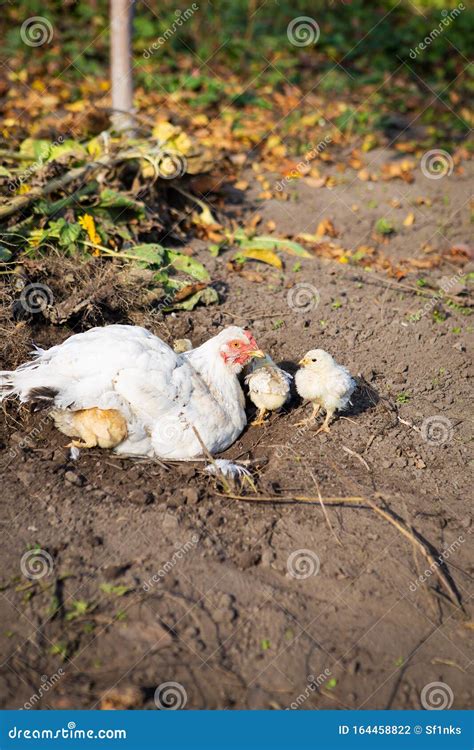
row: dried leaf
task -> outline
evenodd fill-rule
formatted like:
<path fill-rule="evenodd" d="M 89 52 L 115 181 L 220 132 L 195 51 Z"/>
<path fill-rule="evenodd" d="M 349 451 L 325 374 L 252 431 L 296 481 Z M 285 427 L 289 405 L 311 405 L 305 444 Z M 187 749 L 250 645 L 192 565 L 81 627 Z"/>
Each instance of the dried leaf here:
<path fill-rule="evenodd" d="M 277 268 L 280 269 L 282 268 L 282 262 L 278 255 L 271 249 L 255 248 L 242 251 L 239 255 L 245 258 L 259 261 Z"/>

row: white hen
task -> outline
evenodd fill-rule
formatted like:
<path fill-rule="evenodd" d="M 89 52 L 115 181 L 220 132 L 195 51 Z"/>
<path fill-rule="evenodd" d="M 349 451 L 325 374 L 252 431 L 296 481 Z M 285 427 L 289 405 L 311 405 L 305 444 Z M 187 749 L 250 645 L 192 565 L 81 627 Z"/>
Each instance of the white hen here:
<path fill-rule="evenodd" d="M 13 371 L 0 373 L 0 399 L 16 394 L 22 402 L 31 402 L 35 408 L 50 408 L 57 427 L 67 435 L 82 438 L 82 442 L 73 442 L 77 447 L 113 447 L 117 453 L 178 459 L 187 459 L 203 454 L 201 440 L 209 452 L 216 453 L 225 449 L 235 441 L 246 425 L 244 397 L 237 375 L 252 357 L 263 357 L 251 333 L 235 326 L 228 327 L 199 347 L 183 354 L 177 354 L 165 343 L 141 326 L 111 325 L 72 336 L 62 343 L 47 350 L 37 349 L 34 360 Z"/>
<path fill-rule="evenodd" d="M 248 386 L 250 399 L 258 408 L 258 415 L 252 424 L 254 426 L 260 426 L 264 424 L 265 415 L 267 411 L 273 411 L 283 406 L 288 399 L 290 394 L 290 383 L 292 379 L 291 375 L 277 366 L 270 356 L 266 354 L 265 358 L 253 362 L 250 366 L 251 371 L 245 378 L 245 382 Z"/>
<path fill-rule="evenodd" d="M 350 398 L 356 386 L 355 382 L 346 368 L 338 364 L 328 352 L 319 349 L 309 351 L 299 363 L 302 367 L 296 372 L 295 379 L 296 389 L 301 397 L 312 402 L 313 406 L 313 411 L 310 417 L 299 424 L 307 424 L 315 418 L 321 406 L 326 412 L 326 418 L 315 434 L 322 431 L 329 432 L 329 423 L 336 410 L 345 410 L 350 402 Z"/>

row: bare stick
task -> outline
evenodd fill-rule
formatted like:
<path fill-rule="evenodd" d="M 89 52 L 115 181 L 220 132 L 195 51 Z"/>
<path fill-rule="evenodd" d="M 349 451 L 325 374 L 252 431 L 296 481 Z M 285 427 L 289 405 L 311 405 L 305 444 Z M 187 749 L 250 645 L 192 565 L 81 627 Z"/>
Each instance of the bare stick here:
<path fill-rule="evenodd" d="M 417 536 L 409 529 L 404 526 L 395 518 L 389 513 L 383 510 L 367 497 L 350 496 L 348 497 L 334 497 L 324 498 L 324 505 L 367 505 L 375 512 L 391 524 L 414 545 L 417 547 L 423 556 L 430 564 L 441 583 L 447 591 L 449 600 L 456 606 L 462 606 L 457 593 L 449 581 L 439 565 Z M 279 504 L 298 503 L 313 504 L 320 503 L 319 499 L 308 496 L 273 497 L 275 496 L 242 496 L 231 494 L 222 495 L 222 496 L 246 502 L 269 502 Z M 454 603 L 451 597 L 454 597 Z"/>

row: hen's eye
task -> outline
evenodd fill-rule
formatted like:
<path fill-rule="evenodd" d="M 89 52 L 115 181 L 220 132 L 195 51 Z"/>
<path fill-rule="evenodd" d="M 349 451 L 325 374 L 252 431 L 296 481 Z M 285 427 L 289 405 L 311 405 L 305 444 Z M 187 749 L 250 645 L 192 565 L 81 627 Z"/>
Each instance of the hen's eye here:
<path fill-rule="evenodd" d="M 235 341 L 231 343 L 231 347 L 234 349 L 239 349 L 240 347 L 240 346 L 239 342 Z"/>

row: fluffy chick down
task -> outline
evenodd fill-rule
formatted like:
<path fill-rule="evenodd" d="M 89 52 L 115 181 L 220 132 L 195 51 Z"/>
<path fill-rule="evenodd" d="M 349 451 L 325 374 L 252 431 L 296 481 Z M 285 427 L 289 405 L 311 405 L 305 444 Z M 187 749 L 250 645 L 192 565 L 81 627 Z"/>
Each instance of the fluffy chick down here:
<path fill-rule="evenodd" d="M 320 349 L 310 350 L 300 362 L 301 367 L 295 375 L 295 383 L 298 394 L 304 399 L 313 402 L 313 412 L 311 416 L 305 423 L 310 422 L 317 414 L 321 406 L 326 413 L 326 417 L 319 431 L 329 432 L 329 422 L 336 411 L 346 410 L 351 402 L 351 396 L 356 387 L 356 382 L 345 367 L 338 364 L 328 352 Z"/>
<path fill-rule="evenodd" d="M 264 359 L 254 360 L 251 365 L 251 370 L 244 380 L 247 385 L 249 390 L 249 398 L 259 410 L 257 418 L 252 424 L 259 425 L 263 424 L 265 416 L 268 411 L 273 411 L 282 407 L 288 399 L 290 395 L 290 385 L 292 376 L 277 366 L 267 354 Z"/>

